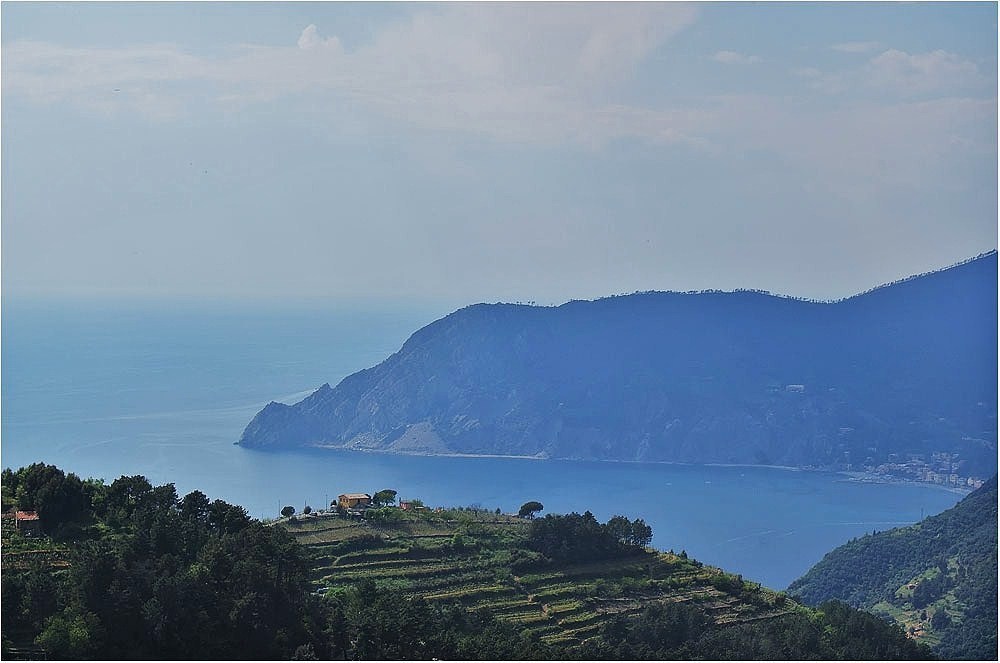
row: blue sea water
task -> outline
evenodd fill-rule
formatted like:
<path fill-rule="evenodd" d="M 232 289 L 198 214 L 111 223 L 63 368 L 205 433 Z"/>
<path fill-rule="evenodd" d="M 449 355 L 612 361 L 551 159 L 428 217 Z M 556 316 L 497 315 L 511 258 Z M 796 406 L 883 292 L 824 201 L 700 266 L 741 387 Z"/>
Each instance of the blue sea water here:
<path fill-rule="evenodd" d="M 321 507 L 340 493 L 391 488 L 431 505 L 475 505 L 512 511 L 527 500 L 540 500 L 548 512 L 591 511 L 602 521 L 615 514 L 644 518 L 654 529 L 654 546 L 679 551 L 776 588 L 783 588 L 833 548 L 853 537 L 913 522 L 951 507 L 962 495 L 929 486 L 859 484 L 837 474 L 758 467 L 724 467 L 485 458 L 414 457 L 313 450 L 274 453 L 248 450 L 233 445 L 248 421 L 267 401 L 295 402 L 326 381 L 334 384 L 354 371 L 374 365 L 399 348 L 410 333 L 448 311 L 412 306 L 378 307 L 340 304 L 255 307 L 230 304 L 25 303 L 4 301 L 2 313 L 2 379 L 0 393 L 0 463 L 12 469 L 42 460 L 84 477 L 100 477 L 110 481 L 122 475 L 143 474 L 156 484 L 174 483 L 181 495 L 195 489 L 245 507 L 254 517 L 272 517 L 284 505 Z"/>

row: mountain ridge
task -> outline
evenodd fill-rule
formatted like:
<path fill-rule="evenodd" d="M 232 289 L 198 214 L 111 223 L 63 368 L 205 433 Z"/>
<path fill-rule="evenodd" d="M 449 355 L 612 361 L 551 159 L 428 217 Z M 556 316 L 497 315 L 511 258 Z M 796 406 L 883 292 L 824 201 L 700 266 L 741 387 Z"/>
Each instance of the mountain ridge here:
<path fill-rule="evenodd" d="M 996 251 L 941 270 L 905 279 L 834 302 L 820 302 L 753 291 L 653 292 L 571 301 L 556 307 L 474 303 L 417 330 L 398 351 L 379 364 L 351 375 L 332 388 L 328 383 L 295 405 L 269 403 L 248 425 L 238 444 L 256 448 L 323 446 L 408 453 L 453 453 L 620 460 L 838 466 L 852 470 L 895 453 L 959 453 L 962 462 L 988 476 L 995 470 L 996 446 L 996 374 L 983 366 L 996 365 Z"/>

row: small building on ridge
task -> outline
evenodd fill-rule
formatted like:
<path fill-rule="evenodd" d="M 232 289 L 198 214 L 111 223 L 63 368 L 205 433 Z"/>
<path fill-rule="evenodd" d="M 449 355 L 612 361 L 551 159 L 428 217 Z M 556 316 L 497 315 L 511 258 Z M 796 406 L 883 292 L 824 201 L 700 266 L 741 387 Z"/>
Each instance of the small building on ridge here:
<path fill-rule="evenodd" d="M 366 493 L 351 493 L 349 494 L 342 494 L 338 496 L 338 506 L 347 509 L 365 509 L 371 506 L 372 496 Z"/>
<path fill-rule="evenodd" d="M 41 522 L 38 514 L 34 511 L 16 511 L 15 518 L 15 525 L 17 530 L 24 536 L 34 536 L 42 534 L 41 527 Z"/>

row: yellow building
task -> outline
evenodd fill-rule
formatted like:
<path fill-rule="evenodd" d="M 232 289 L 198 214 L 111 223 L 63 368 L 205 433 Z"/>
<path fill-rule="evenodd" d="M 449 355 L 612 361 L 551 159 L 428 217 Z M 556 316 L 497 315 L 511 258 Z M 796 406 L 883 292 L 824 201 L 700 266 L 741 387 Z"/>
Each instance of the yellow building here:
<path fill-rule="evenodd" d="M 349 494 L 342 494 L 338 496 L 338 506 L 347 509 L 363 509 L 370 506 L 372 498 L 369 494 L 361 493 L 353 493 Z"/>

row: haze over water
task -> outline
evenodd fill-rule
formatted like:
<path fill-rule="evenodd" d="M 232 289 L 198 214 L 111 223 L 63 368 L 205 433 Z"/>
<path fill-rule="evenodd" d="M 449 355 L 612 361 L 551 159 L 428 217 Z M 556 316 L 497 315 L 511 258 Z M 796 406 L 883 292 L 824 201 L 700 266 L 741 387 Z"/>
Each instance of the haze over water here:
<path fill-rule="evenodd" d="M 615 514 L 642 517 L 654 527 L 654 546 L 680 551 L 776 588 L 783 588 L 834 547 L 854 536 L 910 523 L 952 506 L 961 496 L 940 489 L 918 486 L 856 484 L 837 474 L 754 467 L 718 467 L 487 458 L 412 457 L 325 451 L 266 453 L 233 446 L 247 422 L 269 400 L 295 402 L 327 380 L 334 384 L 351 372 L 374 365 L 399 348 L 410 333 L 441 314 L 430 310 L 259 308 L 228 306 L 23 305 L 7 303 L 3 310 L 2 385 L 2 465 L 14 468 L 42 460 L 83 476 L 111 480 L 123 475 L 144 474 L 155 484 L 173 482 L 181 495 L 195 489 L 243 506 L 255 517 L 272 517 L 284 505 L 320 507 L 341 492 L 372 491 L 388 487 L 432 505 L 476 505 L 512 511 L 529 498 L 542 501 L 548 513 L 591 510 L 602 521 Z"/>

